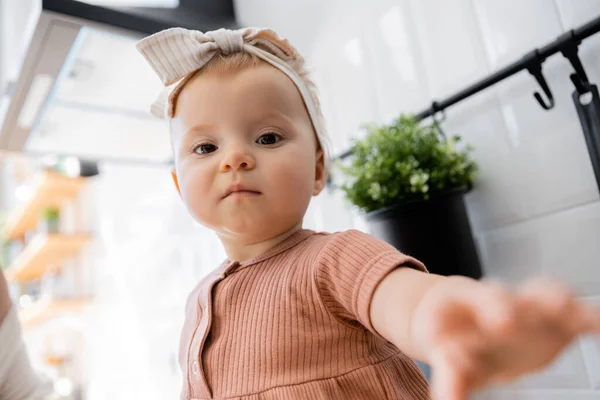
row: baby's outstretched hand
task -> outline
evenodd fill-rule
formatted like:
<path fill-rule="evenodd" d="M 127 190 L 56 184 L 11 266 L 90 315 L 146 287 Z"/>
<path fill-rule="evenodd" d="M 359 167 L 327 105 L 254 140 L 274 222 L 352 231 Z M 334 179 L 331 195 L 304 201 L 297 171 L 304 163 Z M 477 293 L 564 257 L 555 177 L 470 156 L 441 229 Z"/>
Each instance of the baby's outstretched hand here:
<path fill-rule="evenodd" d="M 527 373 L 547 367 L 579 334 L 592 333 L 600 334 L 600 310 L 580 301 L 564 286 L 554 281 L 537 279 L 513 292 L 497 283 L 466 283 L 463 290 L 437 291 L 435 296 L 427 299 L 415 312 L 413 323 L 413 335 L 423 348 L 428 349 L 428 359 L 433 371 L 433 389 L 436 400 L 464 400 L 475 390 L 497 383 L 505 382 Z"/>

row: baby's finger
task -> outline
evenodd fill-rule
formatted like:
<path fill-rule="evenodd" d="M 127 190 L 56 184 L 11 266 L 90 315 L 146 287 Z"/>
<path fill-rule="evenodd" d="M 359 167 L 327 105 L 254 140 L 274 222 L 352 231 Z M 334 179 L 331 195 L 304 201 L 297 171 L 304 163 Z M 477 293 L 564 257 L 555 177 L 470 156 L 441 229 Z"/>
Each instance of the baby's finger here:
<path fill-rule="evenodd" d="M 573 314 L 570 319 L 574 320 L 570 323 L 574 335 L 577 335 L 589 333 L 593 333 L 600 334 L 600 309 L 590 304 L 583 301 L 578 301 L 575 306 Z"/>
<path fill-rule="evenodd" d="M 551 311 L 556 311 L 561 313 L 568 310 L 573 305 L 573 301 L 575 297 L 573 292 L 570 288 L 556 280 L 545 277 L 529 281 L 520 288 L 519 292 L 522 296 L 534 299 L 543 302 L 545 308 Z"/>
<path fill-rule="evenodd" d="M 536 309 L 543 314 L 537 317 L 545 318 L 546 325 L 571 336 L 575 336 L 587 333 L 600 333 L 600 309 L 582 301 L 577 300 L 574 293 L 566 286 L 556 281 L 548 279 L 538 279 L 523 287 L 521 294 L 521 300 L 532 305 L 531 310 Z"/>
<path fill-rule="evenodd" d="M 432 379 L 432 389 L 435 400 L 467 400 L 468 390 L 466 381 L 460 372 L 461 368 L 457 366 L 449 352 L 442 350 L 433 352 L 430 362 L 433 370 Z"/>
<path fill-rule="evenodd" d="M 530 322 L 538 321 L 550 329 L 554 330 L 558 333 L 571 334 L 577 330 L 576 327 L 579 319 L 577 311 L 577 306 L 573 292 L 566 286 L 556 281 L 546 278 L 531 281 L 522 287 L 519 292 L 519 297 L 520 305 L 524 306 L 526 313 Z"/>

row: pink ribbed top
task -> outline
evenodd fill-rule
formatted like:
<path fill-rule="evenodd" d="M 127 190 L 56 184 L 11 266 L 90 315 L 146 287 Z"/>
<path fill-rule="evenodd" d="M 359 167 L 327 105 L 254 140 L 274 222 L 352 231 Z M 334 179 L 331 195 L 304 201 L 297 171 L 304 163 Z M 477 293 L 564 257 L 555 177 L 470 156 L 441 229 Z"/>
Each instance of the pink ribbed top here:
<path fill-rule="evenodd" d="M 400 253 L 388 244 L 355 230 L 331 234 L 300 230 L 266 253 L 241 263 L 227 261 L 203 280 L 189 296 L 180 348 L 180 361 L 184 379 L 181 399 L 396 399 L 425 400 L 431 397 L 427 382 L 414 362 L 389 343 L 374 330 L 369 317 L 369 305 L 376 286 L 393 269 L 402 265 L 424 270 L 424 266 L 416 260 Z"/>

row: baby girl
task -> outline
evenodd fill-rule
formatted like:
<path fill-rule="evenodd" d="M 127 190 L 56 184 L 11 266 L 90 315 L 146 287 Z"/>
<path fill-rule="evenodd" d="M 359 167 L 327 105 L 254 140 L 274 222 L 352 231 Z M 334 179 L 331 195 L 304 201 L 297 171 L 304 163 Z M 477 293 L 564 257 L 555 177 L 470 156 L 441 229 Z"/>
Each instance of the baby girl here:
<path fill-rule="evenodd" d="M 303 219 L 312 196 L 317 196 L 325 186 L 328 167 L 327 139 L 315 87 L 308 75 L 301 54 L 273 31 L 261 29 L 221 30 L 205 33 L 176 28 L 151 35 L 138 43 L 137 48 L 167 88 L 152 107 L 153 114 L 168 119 L 175 164 L 173 175 L 178 190 L 192 218 L 217 233 L 229 257 L 196 287 L 189 297 L 180 345 L 180 362 L 184 377 L 181 399 L 432 399 L 462 400 L 475 391 L 545 367 L 580 334 L 600 331 L 600 313 L 555 282 L 539 279 L 513 290 L 499 284 L 456 276 L 444 277 L 428 273 L 423 263 L 368 235 L 355 230 L 333 233 L 317 232 L 303 228 Z M 432 391 L 413 360 L 423 361 L 433 368 Z"/>

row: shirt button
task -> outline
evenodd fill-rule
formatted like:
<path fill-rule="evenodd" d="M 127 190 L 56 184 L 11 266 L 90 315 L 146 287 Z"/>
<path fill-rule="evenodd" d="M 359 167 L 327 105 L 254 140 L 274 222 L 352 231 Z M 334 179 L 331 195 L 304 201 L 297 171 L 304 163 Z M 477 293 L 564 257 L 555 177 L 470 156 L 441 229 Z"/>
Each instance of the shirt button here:
<path fill-rule="evenodd" d="M 194 375 L 198 375 L 199 373 L 199 365 L 197 361 L 194 361 L 193 365 L 192 363 L 192 371 Z"/>

